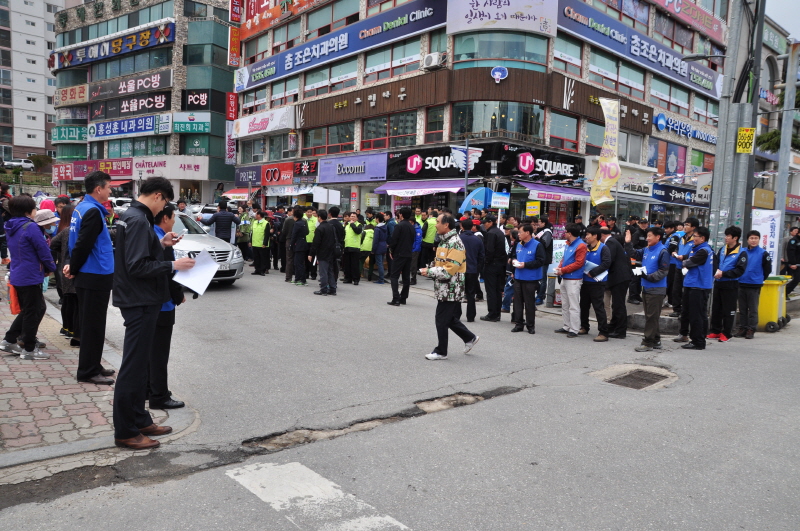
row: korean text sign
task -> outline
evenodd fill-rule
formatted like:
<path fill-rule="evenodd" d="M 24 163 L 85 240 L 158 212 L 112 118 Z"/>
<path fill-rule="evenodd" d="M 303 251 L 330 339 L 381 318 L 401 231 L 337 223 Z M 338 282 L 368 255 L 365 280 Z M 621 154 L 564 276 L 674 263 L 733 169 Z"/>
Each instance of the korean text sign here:
<path fill-rule="evenodd" d="M 156 134 L 157 126 L 157 116 L 147 116 L 145 117 L 135 118 L 90 124 L 88 128 L 88 140 L 90 141 L 121 136 L 137 136 L 152 135 Z"/>
<path fill-rule="evenodd" d="M 488 30 L 519 30 L 543 34 L 554 38 L 556 33 L 558 10 L 558 3 L 554 1 L 535 2 L 528 0 L 498 0 L 494 1 L 478 0 L 447 0 L 447 29 L 450 34 L 469 31 Z"/>
<path fill-rule="evenodd" d="M 116 57 L 124 54 L 149 48 L 174 41 L 175 35 L 175 23 L 168 23 L 144 29 L 98 43 L 76 47 L 58 53 L 57 68 L 63 68 L 72 67 Z"/>
<path fill-rule="evenodd" d="M 601 98 L 599 99 L 605 118 L 605 127 L 603 144 L 598 163 L 598 169 L 591 186 L 591 193 L 592 203 L 596 205 L 614 200 L 610 191 L 616 184 L 621 174 L 618 158 L 619 112 L 619 100 Z"/>

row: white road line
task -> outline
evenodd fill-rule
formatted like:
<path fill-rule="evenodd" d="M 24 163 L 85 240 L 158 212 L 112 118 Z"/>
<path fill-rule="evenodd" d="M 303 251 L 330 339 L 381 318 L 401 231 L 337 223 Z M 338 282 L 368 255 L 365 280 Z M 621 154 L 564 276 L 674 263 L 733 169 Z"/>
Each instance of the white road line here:
<path fill-rule="evenodd" d="M 238 482 L 294 524 L 298 529 L 320 531 L 386 531 L 409 530 L 409 528 L 388 516 L 378 514 L 376 509 L 350 494 L 343 492 L 341 487 L 299 463 L 290 463 L 283 465 L 271 463 L 250 465 L 226 471 L 226 475 Z"/>

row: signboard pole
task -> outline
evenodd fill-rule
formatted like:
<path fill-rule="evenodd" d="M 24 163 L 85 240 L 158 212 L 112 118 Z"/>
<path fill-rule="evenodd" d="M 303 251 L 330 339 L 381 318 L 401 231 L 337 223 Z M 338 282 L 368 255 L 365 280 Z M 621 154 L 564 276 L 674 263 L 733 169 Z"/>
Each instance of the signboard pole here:
<path fill-rule="evenodd" d="M 465 201 L 468 194 L 468 178 L 470 166 L 469 145 L 469 136 L 467 135 L 465 139 L 466 143 L 466 155 L 465 174 L 464 187 Z"/>
<path fill-rule="evenodd" d="M 787 80 L 784 97 L 784 105 L 781 128 L 781 145 L 780 145 L 776 195 L 780 210 L 779 225 L 780 231 L 778 235 L 781 239 L 783 232 L 785 215 L 789 168 L 794 110 L 793 110 L 796 97 L 796 83 L 798 67 L 798 60 L 800 60 L 800 42 L 796 41 L 790 45 L 787 70 Z M 782 245 L 778 245 L 773 264 L 780 264 Z"/>
<path fill-rule="evenodd" d="M 614 217 L 616 218 L 618 217 L 619 195 L 619 179 L 618 179 L 615 186 L 615 193 L 616 191 L 615 200 L 615 204 Z"/>

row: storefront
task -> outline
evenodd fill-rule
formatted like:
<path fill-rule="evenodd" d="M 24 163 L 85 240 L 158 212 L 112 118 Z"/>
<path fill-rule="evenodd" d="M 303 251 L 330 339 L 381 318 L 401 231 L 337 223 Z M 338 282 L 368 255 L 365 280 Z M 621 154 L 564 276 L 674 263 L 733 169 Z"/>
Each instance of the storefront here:
<path fill-rule="evenodd" d="M 363 212 L 370 207 L 376 210 L 387 210 L 391 208 L 391 202 L 389 197 L 378 190 L 386 183 L 387 175 L 387 153 L 376 153 L 364 152 L 364 153 L 339 157 L 328 157 L 319 159 L 318 164 L 319 168 L 317 181 L 321 190 L 316 194 L 320 204 L 331 205 L 328 201 L 335 201 L 336 196 L 340 200 L 336 204 L 343 212 L 359 210 Z M 337 192 L 326 196 L 326 191 Z"/>
<path fill-rule="evenodd" d="M 582 189 L 524 182 L 520 181 L 520 185 L 529 191 L 526 207 L 530 201 L 538 202 L 540 213 L 547 214 L 550 222 L 553 226 L 553 232 L 554 238 L 559 239 L 563 238 L 566 224 L 572 222 L 577 215 L 584 215 L 584 210 L 590 203 L 590 193 Z M 511 215 L 516 215 L 512 210 Z"/>
<path fill-rule="evenodd" d="M 216 183 L 208 180 L 210 176 L 210 158 L 205 156 L 173 155 L 162 155 L 160 156 L 136 157 L 132 159 L 133 171 L 132 175 L 136 181 L 140 182 L 151 177 L 165 177 L 172 183 L 176 199 L 183 198 L 190 202 L 203 202 L 205 198 L 210 198 L 213 194 L 212 187 L 217 187 Z"/>

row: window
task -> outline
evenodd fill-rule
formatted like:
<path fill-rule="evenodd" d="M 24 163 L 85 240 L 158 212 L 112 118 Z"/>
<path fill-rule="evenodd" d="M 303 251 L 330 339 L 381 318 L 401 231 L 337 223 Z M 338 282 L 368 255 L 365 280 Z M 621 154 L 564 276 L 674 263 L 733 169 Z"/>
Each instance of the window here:
<path fill-rule="evenodd" d="M 433 32 L 429 36 L 429 53 L 437 53 L 435 52 L 446 53 L 447 51 L 447 43 L 448 45 L 446 29 L 442 28 Z"/>
<path fill-rule="evenodd" d="M 28 96 L 27 98 L 26 98 L 28 102 L 36 102 L 37 100 L 37 98 Z"/>
<path fill-rule="evenodd" d="M 186 0 L 184 7 L 184 16 L 191 17 L 207 17 L 207 6 L 203 4 L 190 0 Z"/>
<path fill-rule="evenodd" d="M 31 0 L 24 0 L 24 4 L 27 6 L 34 6 L 34 2 Z"/>
<path fill-rule="evenodd" d="M 33 115 L 26 115 L 27 120 L 32 121 L 36 121 L 37 119 L 37 117 Z"/>
<path fill-rule="evenodd" d="M 414 71 L 419 68 L 420 60 L 420 39 L 418 38 L 409 39 L 366 53 L 366 65 L 364 82 L 368 83 Z"/>
<path fill-rule="evenodd" d="M 690 167 L 690 171 L 693 173 L 697 173 L 712 172 L 715 164 L 715 155 L 696 150 L 693 149 L 691 154 Z"/>
<path fill-rule="evenodd" d="M 37 64 L 37 61 L 34 59 L 26 58 L 26 62 L 29 64 L 33 64 L 33 65 Z"/>
<path fill-rule="evenodd" d="M 278 160 L 295 157 L 296 155 L 296 150 L 289 150 L 289 134 L 287 134 L 271 136 L 268 140 L 268 153 L 269 161 L 273 161 Z"/>
<path fill-rule="evenodd" d="M 12 146 L 0 146 L 0 158 L 3 158 L 3 160 L 8 160 L 13 158 L 13 150 Z M 0 127 L 0 138 L 5 137 Z"/>
<path fill-rule="evenodd" d="M 27 136 L 28 139 L 36 139 L 37 137 L 37 135 L 36 134 L 28 133 Z"/>
<path fill-rule="evenodd" d="M 244 94 L 244 104 L 243 106 L 244 114 L 251 114 L 267 108 L 267 94 L 266 86 Z"/>
<path fill-rule="evenodd" d="M 51 86 L 55 87 L 56 85 L 56 79 L 54 78 L 47 78 L 47 86 Z"/>
<path fill-rule="evenodd" d="M 548 39 L 541 36 L 523 33 L 494 31 L 495 32 L 477 32 L 455 35 L 454 40 L 454 50 L 453 61 L 455 69 L 466 68 L 503 66 L 545 72 L 546 68 L 548 49 Z"/>
<path fill-rule="evenodd" d="M 368 16 L 374 15 L 410 1 L 411 0 L 368 0 L 367 7 L 368 5 Z"/>
<path fill-rule="evenodd" d="M 673 83 L 671 83 L 657 76 L 653 76 L 651 87 L 651 91 L 650 102 L 665 109 L 687 116 L 689 115 L 689 91 Z"/>
<path fill-rule="evenodd" d="M 582 59 L 582 49 L 581 42 L 573 38 L 559 32 L 554 42 L 554 68 L 579 76 L 581 75 Z"/>
<path fill-rule="evenodd" d="M 9 108 L 0 108 L 0 123 L 9 124 L 13 124 L 13 109 Z"/>
<path fill-rule="evenodd" d="M 51 23 L 46 23 L 46 30 L 50 32 L 55 32 L 55 24 Z"/>
<path fill-rule="evenodd" d="M 613 90 L 617 90 L 637 99 L 644 100 L 644 91 L 645 71 L 598 49 L 592 48 L 590 56 L 589 77 L 590 81 L 600 84 Z"/>
<path fill-rule="evenodd" d="M 97 160 L 105 158 L 104 155 L 104 146 L 102 141 L 100 142 L 91 142 L 89 145 L 89 160 Z"/>
<path fill-rule="evenodd" d="M 299 41 L 301 28 L 300 25 L 300 18 L 297 19 L 289 23 L 279 27 L 274 30 L 273 39 L 273 54 L 276 54 L 287 49 L 294 47 Z"/>
<path fill-rule="evenodd" d="M 245 164 L 255 162 L 260 162 L 264 160 L 264 140 L 260 138 L 254 140 L 244 141 L 240 141 L 242 156 L 242 163 Z"/>
<path fill-rule="evenodd" d="M 7 67 L 11 67 L 11 51 L 9 50 L 0 50 L 0 66 Z"/>
<path fill-rule="evenodd" d="M 221 47 L 210 44 L 201 44 L 199 45 L 189 45 L 185 46 L 184 61 L 184 65 L 212 65 L 224 68 L 228 68 L 227 62 L 228 60 L 227 50 Z"/>
<path fill-rule="evenodd" d="M 0 85 L 4 85 L 11 86 L 12 84 L 12 71 L 10 70 L 0 70 Z"/>
<path fill-rule="evenodd" d="M 269 56 L 269 35 L 266 33 L 257 38 L 247 41 L 244 45 L 244 55 L 247 59 L 247 64 L 251 64 L 265 57 Z"/>
<path fill-rule="evenodd" d="M 416 145 L 416 111 L 408 112 L 367 119 L 363 121 L 361 150 L 379 149 L 389 147 L 393 148 Z"/>
<path fill-rule="evenodd" d="M 11 35 L 9 30 L 0 30 L 0 46 L 10 48 L 11 46 Z"/>
<path fill-rule="evenodd" d="M 123 139 L 119 140 L 108 141 L 108 154 L 109 158 L 131 157 L 133 153 L 133 144 L 132 139 Z"/>
<path fill-rule="evenodd" d="M 35 21 L 25 20 L 27 26 L 35 27 L 36 25 Z"/>
<path fill-rule="evenodd" d="M 10 12 L 7 10 L 0 10 L 0 26 L 9 27 L 10 27 Z"/>
<path fill-rule="evenodd" d="M 54 103 L 54 97 L 52 96 L 47 96 L 46 99 L 48 105 L 53 105 Z"/>
<path fill-rule="evenodd" d="M 604 139 L 605 125 L 592 122 L 587 122 L 586 137 L 586 155 L 600 155 Z"/>
<path fill-rule="evenodd" d="M 695 95 L 694 104 L 694 113 L 693 118 L 698 121 L 709 124 L 714 126 L 718 126 L 719 110 L 719 104 L 700 95 Z"/>
<path fill-rule="evenodd" d="M 641 0 L 594 0 L 588 2 L 599 10 L 605 12 L 614 17 L 617 18 L 630 27 L 635 28 L 647 34 L 649 18 L 649 6 Z"/>
<path fill-rule="evenodd" d="M 46 114 L 46 119 L 47 123 L 55 123 L 56 121 L 56 115 L 52 114 Z"/>
<path fill-rule="evenodd" d="M 36 41 L 26 39 L 26 44 L 29 45 L 35 45 L 36 43 Z"/>
<path fill-rule="evenodd" d="M 13 142 L 13 127 L 0 127 L 0 142 L 11 143 Z M 13 157 L 8 157 L 11 158 Z"/>
<path fill-rule="evenodd" d="M 272 108 L 277 107 L 298 101 L 299 93 L 299 76 L 293 76 L 276 82 L 272 83 Z"/>
<path fill-rule="evenodd" d="M 442 142 L 444 135 L 444 106 L 438 106 L 426 110 L 426 118 L 425 143 Z"/>
<path fill-rule="evenodd" d="M 502 137 L 535 143 L 542 143 L 542 137 L 544 114 L 542 108 L 536 105 L 512 102 L 486 101 L 462 102 L 453 105 L 451 117 L 453 140 L 461 140 L 468 135 L 472 138 Z"/>
<path fill-rule="evenodd" d="M 640 135 L 620 131 L 618 139 L 618 154 L 619 160 L 636 164 L 641 164 L 641 156 L 643 137 Z"/>
<path fill-rule="evenodd" d="M 46 3 L 46 9 L 48 13 L 55 13 L 59 11 L 60 7 L 52 4 Z"/>
<path fill-rule="evenodd" d="M 344 152 L 349 152 L 354 150 L 354 122 L 341 124 L 309 130 L 303 131 L 303 148 L 301 152 L 301 156 L 307 156 L 329 154 L 334 154 Z"/>
<path fill-rule="evenodd" d="M 356 85 L 357 71 L 357 59 L 354 58 L 309 71 L 305 75 L 304 97 L 311 97 L 332 92 Z"/>
<path fill-rule="evenodd" d="M 713 43 L 707 38 L 701 34 L 698 34 L 694 52 L 707 55 L 725 55 L 725 50 Z M 699 63 L 713 70 L 722 73 L 724 64 L 721 58 L 715 59 L 703 59 L 696 61 Z"/>
<path fill-rule="evenodd" d="M 334 30 L 354 23 L 359 20 L 359 0 L 338 0 L 309 14 L 307 19 L 308 29 L 306 40 L 327 34 Z"/>
<path fill-rule="evenodd" d="M 723 21 L 727 21 L 728 13 L 728 0 L 698 0 L 697 4 L 704 8 L 707 11 L 712 13 Z"/>
<path fill-rule="evenodd" d="M 48 156 L 54 159 L 56 158 L 56 151 L 54 150 L 47 150 L 46 152 L 47 156 Z"/>
<path fill-rule="evenodd" d="M 45 135 L 46 139 L 46 141 L 52 141 L 52 136 L 51 132 L 47 131 L 46 131 Z"/>
<path fill-rule="evenodd" d="M 694 31 L 676 23 L 671 17 L 657 10 L 655 18 L 655 31 L 653 35 L 655 39 L 683 54 L 691 53 L 693 47 L 693 43 Z"/>
<path fill-rule="evenodd" d="M 572 116 L 555 112 L 550 113 L 550 146 L 567 150 L 577 152 L 578 148 L 577 136 L 578 130 L 578 119 Z"/>
<path fill-rule="evenodd" d="M 32 78 L 26 78 L 26 81 L 29 83 L 36 83 L 36 79 Z"/>
<path fill-rule="evenodd" d="M 12 89 L 0 89 L 0 104 L 7 105 L 12 105 Z"/>

